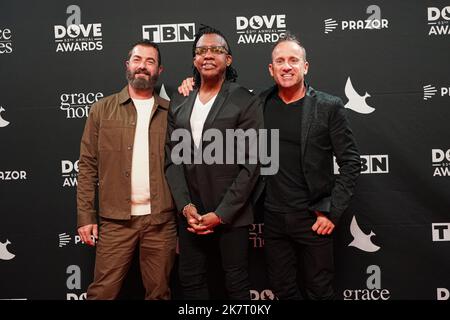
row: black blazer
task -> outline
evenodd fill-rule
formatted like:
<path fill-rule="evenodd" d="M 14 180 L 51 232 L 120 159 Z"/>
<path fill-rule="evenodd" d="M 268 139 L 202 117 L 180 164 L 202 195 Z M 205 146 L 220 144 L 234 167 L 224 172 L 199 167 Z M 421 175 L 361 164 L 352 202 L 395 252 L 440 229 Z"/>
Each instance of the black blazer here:
<path fill-rule="evenodd" d="M 172 148 L 178 143 L 170 140 L 173 131 L 180 128 L 187 129 L 191 134 L 190 119 L 198 90 L 193 90 L 188 97 L 177 96 L 172 99 L 169 107 L 166 149 L 166 162 L 165 171 L 168 183 L 178 210 L 180 213 L 186 204 L 201 201 L 201 205 L 205 211 L 199 213 L 214 212 L 227 224 L 234 226 L 244 226 L 253 223 L 253 211 L 250 196 L 257 182 L 259 173 L 257 164 L 249 164 L 247 160 L 245 164 L 173 164 L 171 157 Z M 225 81 L 208 115 L 202 131 L 212 128 L 217 129 L 224 133 L 226 129 L 248 129 L 252 128 L 258 130 L 263 127 L 263 117 L 258 97 L 236 83 Z M 194 144 L 191 137 L 190 145 L 192 155 L 194 151 Z M 203 150 L 209 143 L 203 141 Z M 236 148 L 233 149 L 236 155 Z"/>
<path fill-rule="evenodd" d="M 361 163 L 358 149 L 347 119 L 345 109 L 341 99 L 323 92 L 315 90 L 307 84 L 307 91 L 304 101 L 301 128 L 301 152 L 303 172 L 310 192 L 309 210 L 317 210 L 328 214 L 330 219 L 336 224 L 348 205 L 354 191 L 356 180 L 360 173 Z M 252 197 L 254 204 L 258 201 L 265 187 L 266 176 L 261 176 Z M 278 88 L 274 86 L 260 94 L 261 103 L 260 108 L 264 110 L 267 100 L 271 94 L 276 94 Z M 336 161 L 340 168 L 340 174 L 334 176 L 332 156 L 336 155 Z"/>

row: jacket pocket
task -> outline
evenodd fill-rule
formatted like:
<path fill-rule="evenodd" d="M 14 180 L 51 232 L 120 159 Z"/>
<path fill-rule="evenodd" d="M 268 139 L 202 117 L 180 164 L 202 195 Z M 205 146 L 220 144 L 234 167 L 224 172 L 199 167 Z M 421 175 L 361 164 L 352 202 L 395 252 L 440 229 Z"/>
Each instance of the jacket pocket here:
<path fill-rule="evenodd" d="M 102 120 L 100 126 L 98 144 L 99 151 L 121 151 L 122 140 L 123 122 L 119 120 Z"/>

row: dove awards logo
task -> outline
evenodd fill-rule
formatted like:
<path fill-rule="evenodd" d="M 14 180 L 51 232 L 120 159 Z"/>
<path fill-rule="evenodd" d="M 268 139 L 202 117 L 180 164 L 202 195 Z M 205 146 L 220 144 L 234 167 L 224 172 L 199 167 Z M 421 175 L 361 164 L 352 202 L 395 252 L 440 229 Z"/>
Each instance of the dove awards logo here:
<path fill-rule="evenodd" d="M 441 9 L 437 7 L 427 7 L 427 16 L 429 29 L 428 34 L 430 36 L 441 36 L 450 35 L 450 28 L 449 24 L 450 20 L 450 6 L 447 6 Z"/>
<path fill-rule="evenodd" d="M 444 150 L 446 149 L 441 149 L 435 148 L 437 149 L 432 149 L 432 161 L 433 173 L 433 177 L 450 177 L 450 149 Z"/>
<path fill-rule="evenodd" d="M 445 288 L 437 288 L 437 300 L 449 300 L 450 298 L 450 293 L 449 289 Z"/>
<path fill-rule="evenodd" d="M 432 240 L 433 242 L 450 241 L 450 223 L 432 223 Z"/>
<path fill-rule="evenodd" d="M 102 24 L 100 23 L 81 24 L 81 10 L 79 6 L 75 5 L 71 5 L 67 7 L 66 13 L 71 15 L 66 19 L 66 25 L 54 25 L 54 35 L 56 47 L 56 52 L 75 52 L 96 51 L 100 51 L 103 49 L 102 38 Z"/>
<path fill-rule="evenodd" d="M 4 119 L 3 120 L 2 113 L 2 112 L 7 111 L 2 107 L 4 106 L 0 106 L 0 128 L 8 126 L 10 123 L 10 122 Z"/>
<path fill-rule="evenodd" d="M 5 28 L 0 28 L 0 54 L 7 54 L 12 53 L 13 49 L 12 42 L 12 34 L 11 29 Z"/>
<path fill-rule="evenodd" d="M 333 18 L 328 18 L 324 20 L 324 34 L 330 34 L 338 28 L 343 31 L 364 30 L 376 30 L 387 29 L 389 23 L 388 19 L 381 18 L 381 8 L 377 5 L 371 5 L 367 7 L 366 12 L 369 16 L 365 19 L 361 20 L 343 20 L 339 22 Z"/>
<path fill-rule="evenodd" d="M 60 95 L 60 110 L 64 111 L 67 119 L 77 119 L 84 118 L 88 117 L 89 111 L 92 104 L 96 102 L 100 99 L 104 97 L 103 93 L 99 92 L 95 93 L 89 92 L 91 93 L 64 93 Z"/>
<path fill-rule="evenodd" d="M 390 299 L 390 291 L 387 289 L 382 289 L 381 284 L 381 268 L 377 265 L 371 265 L 367 267 L 366 272 L 369 275 L 366 281 L 366 289 L 347 289 L 343 291 L 344 300 L 386 300 Z"/>
<path fill-rule="evenodd" d="M 367 92 L 362 96 L 355 90 L 350 78 L 348 77 L 345 87 L 345 94 L 348 100 L 344 107 L 359 113 L 364 114 L 369 114 L 376 110 L 367 104 L 366 99 L 371 96 Z"/>
<path fill-rule="evenodd" d="M 350 232 L 353 237 L 353 239 L 348 245 L 359 249 L 366 252 L 374 252 L 379 251 L 380 247 L 374 244 L 371 239 L 375 234 L 372 230 L 369 234 L 364 233 L 361 229 L 358 224 L 355 216 L 353 216 L 350 226 Z"/>
<path fill-rule="evenodd" d="M 259 223 L 255 224 L 251 224 L 249 228 L 249 239 L 253 248 L 263 248 L 264 246 L 263 230 L 264 224 L 262 223 Z"/>
<path fill-rule="evenodd" d="M 265 289 L 261 291 L 255 290 L 250 290 L 250 296 L 251 300 L 275 300 L 276 298 L 273 292 L 269 289 Z"/>
<path fill-rule="evenodd" d="M 443 97 L 450 97 L 450 86 L 448 87 L 443 87 L 439 88 L 439 90 L 434 86 L 432 85 L 427 85 L 423 86 L 423 94 L 424 92 L 423 99 L 424 101 L 430 100 L 439 92 L 440 96 Z"/>
<path fill-rule="evenodd" d="M 273 43 L 279 40 L 279 38 L 285 35 L 286 31 L 286 14 L 278 14 L 276 15 L 261 15 L 263 16 L 255 15 L 250 17 L 240 16 L 236 16 L 236 30 L 238 37 L 237 44 L 243 44 L 268 43 Z"/>
<path fill-rule="evenodd" d="M 11 242 L 7 239 L 4 243 L 0 242 L 0 260 L 6 260 L 4 261 L 11 260 L 15 257 L 15 255 L 8 251 L 7 246 L 11 244 Z"/>
<path fill-rule="evenodd" d="M 69 160 L 61 160 L 61 169 L 63 181 L 62 187 L 76 187 L 77 185 L 77 178 L 79 170 L 78 166 L 79 160 L 73 162 Z"/>
<path fill-rule="evenodd" d="M 194 41 L 195 37 L 195 23 L 179 23 L 177 24 L 146 25 L 142 25 L 142 38 L 149 40 L 156 43 L 179 42 L 190 42 Z"/>

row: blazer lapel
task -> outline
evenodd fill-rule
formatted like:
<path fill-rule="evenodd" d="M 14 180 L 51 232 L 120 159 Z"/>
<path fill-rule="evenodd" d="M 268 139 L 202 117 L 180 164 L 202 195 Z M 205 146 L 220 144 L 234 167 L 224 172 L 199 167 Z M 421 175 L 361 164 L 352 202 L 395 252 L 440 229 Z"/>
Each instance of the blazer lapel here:
<path fill-rule="evenodd" d="M 204 124 L 202 133 L 202 137 L 205 130 L 211 127 L 224 102 L 228 94 L 230 83 L 226 81 L 225 81 L 222 86 L 216 98 L 206 119 Z"/>
<path fill-rule="evenodd" d="M 308 138 L 308 134 L 310 129 L 311 124 L 313 120 L 314 115 L 316 106 L 316 101 L 315 97 L 311 96 L 308 91 L 308 93 L 305 97 L 302 114 L 301 131 L 301 156 L 303 161 L 304 157 L 304 156 L 306 148 L 306 143 Z"/>
<path fill-rule="evenodd" d="M 183 127 L 187 129 L 192 133 L 192 129 L 191 127 L 190 120 L 192 112 L 198 92 L 198 89 L 194 89 L 191 93 L 184 101 L 180 106 L 182 114 L 181 121 Z"/>

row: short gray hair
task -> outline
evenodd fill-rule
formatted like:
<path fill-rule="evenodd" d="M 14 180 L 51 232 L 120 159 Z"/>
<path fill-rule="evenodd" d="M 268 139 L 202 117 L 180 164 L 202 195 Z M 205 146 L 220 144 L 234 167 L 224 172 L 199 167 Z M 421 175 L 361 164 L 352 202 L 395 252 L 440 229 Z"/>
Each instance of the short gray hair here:
<path fill-rule="evenodd" d="M 303 57 L 306 62 L 306 50 L 296 36 L 289 31 L 286 31 L 286 33 L 278 39 L 275 43 L 272 48 L 271 54 L 271 58 L 272 58 L 272 54 L 275 49 L 280 43 L 285 42 L 287 41 L 296 43 L 301 49 L 303 53 Z"/>

